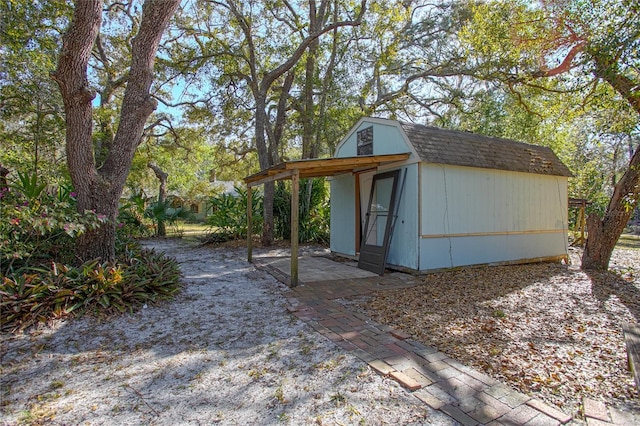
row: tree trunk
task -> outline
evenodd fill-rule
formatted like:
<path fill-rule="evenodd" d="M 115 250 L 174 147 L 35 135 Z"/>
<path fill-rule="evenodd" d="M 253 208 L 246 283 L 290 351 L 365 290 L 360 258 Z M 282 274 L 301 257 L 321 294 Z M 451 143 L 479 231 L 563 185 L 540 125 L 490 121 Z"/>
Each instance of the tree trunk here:
<path fill-rule="evenodd" d="M 313 158 L 318 157 L 314 145 L 314 124 L 315 112 L 314 91 L 316 72 L 316 60 L 319 44 L 319 40 L 315 39 L 308 47 L 305 65 L 305 79 L 302 94 L 303 98 L 301 116 L 303 130 L 302 135 L 302 158 Z M 317 31 L 319 28 L 317 13 L 314 0 L 309 3 L 309 21 L 310 31 Z"/>
<path fill-rule="evenodd" d="M 76 248 L 76 256 L 82 261 L 98 258 L 104 261 L 115 261 L 115 223 L 118 212 L 118 204 L 131 164 L 133 156 L 141 137 L 146 120 L 155 107 L 155 102 L 149 95 L 156 52 L 163 33 L 180 0 L 145 1 L 142 8 L 142 16 L 138 33 L 132 42 L 132 61 L 122 106 L 120 121 L 113 143 L 100 170 L 96 168 L 92 140 L 92 101 L 96 94 L 88 88 L 87 67 L 95 41 L 100 29 L 103 2 L 99 0 L 77 0 L 71 22 L 63 40 L 63 46 L 56 71 L 51 75 L 60 88 L 65 108 L 67 161 L 72 182 L 77 194 L 77 206 L 79 211 L 92 210 L 110 219 L 100 229 L 86 233 L 79 238 Z"/>
<path fill-rule="evenodd" d="M 96 204 L 102 198 L 98 196 L 99 179 L 96 172 L 92 148 L 92 102 L 96 94 L 90 89 L 87 77 L 87 68 L 94 41 L 100 29 L 102 13 L 102 0 L 78 1 L 67 33 L 63 36 L 63 46 L 57 69 L 51 76 L 59 86 L 64 103 L 66 130 L 66 148 L 67 160 L 72 183 L 77 193 L 77 207 L 79 211 L 92 210 L 104 214 L 108 210 Z M 102 229 L 105 238 L 98 238 L 101 229 L 85 233 L 80 237 L 76 246 L 76 256 L 83 260 L 88 260 L 98 257 L 111 261 L 115 256 L 115 238 L 113 248 L 109 247 L 109 230 Z M 104 195 L 104 185 L 100 185 L 100 195 Z M 106 223 L 102 228 L 106 228 L 114 225 Z"/>
<path fill-rule="evenodd" d="M 287 120 L 287 107 L 290 95 L 289 95 L 295 76 L 295 74 L 292 69 L 289 73 L 287 73 L 283 82 L 276 109 L 276 116 L 272 127 L 270 126 L 268 121 L 264 123 L 267 130 L 269 145 L 269 151 L 271 154 L 272 165 L 279 163 L 280 155 L 279 153 L 284 132 Z"/>
<path fill-rule="evenodd" d="M 89 210 L 93 210 L 99 215 L 104 216 L 109 220 L 97 229 L 88 231 L 78 237 L 76 244 L 75 257 L 79 263 L 85 262 L 90 260 L 99 259 L 103 261 L 115 261 L 115 240 L 116 232 L 115 227 L 118 210 L 119 197 L 114 199 L 110 194 L 110 186 L 99 178 L 95 178 L 90 182 L 88 186 L 82 186 L 85 194 L 81 205 L 80 197 L 81 193 L 77 184 L 74 182 L 74 188 L 78 194 L 77 201 L 78 211 L 83 212 Z M 71 162 L 69 166 L 71 169 Z"/>
<path fill-rule="evenodd" d="M 582 258 L 582 269 L 607 270 L 612 252 L 620 236 L 628 222 L 637 204 L 640 193 L 640 144 L 634 152 L 626 171 L 614 188 L 614 193 L 611 198 L 604 216 L 601 220 L 595 213 L 588 217 L 587 222 L 588 236 Z M 640 115 L 640 97 L 637 92 L 637 83 L 619 72 L 615 61 L 600 52 L 589 52 L 596 65 L 594 72 L 597 77 L 609 83 L 629 104 Z"/>
<path fill-rule="evenodd" d="M 11 171 L 0 164 L 0 190 L 6 189 L 8 186 L 7 177 L 6 177 L 10 172 Z"/>
<path fill-rule="evenodd" d="M 168 174 L 158 167 L 158 166 L 148 162 L 148 167 L 152 169 L 159 181 L 158 204 L 164 204 L 166 201 L 167 186 L 167 182 Z M 161 218 L 157 218 L 157 236 L 166 237 L 166 226 L 165 222 Z"/>
<path fill-rule="evenodd" d="M 256 146 L 258 153 L 258 158 L 261 170 L 267 169 L 273 165 L 273 159 L 270 151 L 268 148 L 265 136 L 266 124 L 267 118 L 265 110 L 266 106 L 266 93 L 257 93 L 256 98 L 255 129 Z M 273 214 L 274 192 L 274 184 L 273 182 L 264 184 L 263 209 L 263 219 L 262 242 L 263 246 L 269 246 L 273 245 L 274 237 L 274 219 Z"/>
<path fill-rule="evenodd" d="M 104 261 L 115 261 L 116 221 L 118 209 L 118 200 L 109 199 L 107 194 L 106 187 L 101 190 L 96 190 L 95 194 L 104 194 L 102 197 L 96 196 L 92 204 L 96 213 L 105 215 L 109 220 L 100 227 L 94 230 L 87 231 L 78 237 L 76 243 L 75 257 L 79 263 L 97 259 Z"/>
<path fill-rule="evenodd" d="M 637 188 L 640 184 L 640 146 L 638 146 L 625 173 L 615 186 L 613 195 L 602 220 L 596 214 L 591 214 L 587 220 L 588 236 L 582 258 L 582 269 L 607 270 L 612 252 L 620 236 L 628 222 L 638 202 L 639 193 Z"/>

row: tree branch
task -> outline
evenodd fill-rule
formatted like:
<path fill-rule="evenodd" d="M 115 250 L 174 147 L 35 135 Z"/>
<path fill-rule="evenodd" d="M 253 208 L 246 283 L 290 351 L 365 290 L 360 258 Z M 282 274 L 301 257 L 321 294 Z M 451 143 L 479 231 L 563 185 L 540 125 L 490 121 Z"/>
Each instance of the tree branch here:
<path fill-rule="evenodd" d="M 536 78 L 543 77 L 552 77 L 564 73 L 568 71 L 576 66 L 573 62 L 576 56 L 580 53 L 584 51 L 586 46 L 586 42 L 582 41 L 572 47 L 563 60 L 561 64 L 556 67 L 551 69 L 541 70 L 532 73 L 532 77 Z"/>

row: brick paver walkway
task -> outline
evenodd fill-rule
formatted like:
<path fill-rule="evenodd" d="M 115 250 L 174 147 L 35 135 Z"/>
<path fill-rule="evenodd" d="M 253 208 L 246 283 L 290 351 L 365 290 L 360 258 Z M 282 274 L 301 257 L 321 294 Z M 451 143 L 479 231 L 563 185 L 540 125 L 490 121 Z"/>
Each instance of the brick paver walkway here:
<path fill-rule="evenodd" d="M 288 300 L 290 312 L 339 346 L 362 360 L 379 373 L 394 379 L 425 404 L 448 415 L 463 425 L 558 425 L 572 422 L 572 417 L 555 407 L 516 391 L 504 384 L 449 357 L 435 348 L 423 345 L 404 333 L 378 323 L 365 315 L 354 311 L 336 300 L 387 289 L 409 288 L 418 284 L 410 275 L 395 273 L 380 277 L 311 282 L 304 283 L 298 287 L 284 293 Z M 639 417 L 605 406 L 602 402 L 584 399 L 584 414 L 587 425 L 625 425 L 638 424 Z M 283 283 L 288 284 L 288 275 L 258 259 L 255 265 L 266 270 Z"/>

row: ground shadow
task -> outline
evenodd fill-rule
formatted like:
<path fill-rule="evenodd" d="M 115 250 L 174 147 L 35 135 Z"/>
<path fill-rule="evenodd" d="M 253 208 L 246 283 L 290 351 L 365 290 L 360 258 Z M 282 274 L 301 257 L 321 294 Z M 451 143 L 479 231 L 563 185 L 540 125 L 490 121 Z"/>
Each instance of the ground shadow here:
<path fill-rule="evenodd" d="M 638 282 L 634 282 L 631 278 L 625 279 L 621 276 L 612 272 L 608 272 L 588 271 L 584 271 L 592 282 L 592 295 L 604 305 L 602 309 L 607 310 L 606 304 L 614 297 L 618 300 L 625 306 L 636 321 L 640 321 L 640 291 Z M 614 319 L 621 319 L 616 317 L 616 312 L 607 312 Z"/>
<path fill-rule="evenodd" d="M 632 234 L 624 234 L 620 236 L 620 237 L 616 245 L 617 248 L 634 249 L 640 249 L 640 234 L 636 235 Z"/>

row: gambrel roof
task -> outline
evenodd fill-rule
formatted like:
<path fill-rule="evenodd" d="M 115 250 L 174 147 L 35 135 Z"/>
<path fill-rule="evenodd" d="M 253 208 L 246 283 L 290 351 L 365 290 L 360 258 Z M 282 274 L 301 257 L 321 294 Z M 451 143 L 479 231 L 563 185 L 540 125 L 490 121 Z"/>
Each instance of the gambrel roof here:
<path fill-rule="evenodd" d="M 570 177 L 574 175 L 560 160 L 550 148 L 518 142 L 507 139 L 485 136 L 468 132 L 451 130 L 415 124 L 399 123 L 422 161 L 431 163 L 464 166 Z"/>

